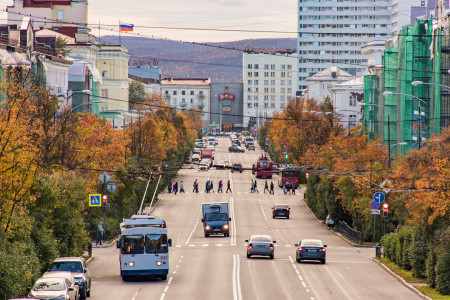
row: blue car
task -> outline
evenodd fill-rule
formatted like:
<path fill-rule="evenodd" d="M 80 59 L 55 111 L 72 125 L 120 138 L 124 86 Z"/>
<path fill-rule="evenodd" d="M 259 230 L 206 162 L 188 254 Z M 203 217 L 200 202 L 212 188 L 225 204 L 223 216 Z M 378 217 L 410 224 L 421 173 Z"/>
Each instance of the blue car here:
<path fill-rule="evenodd" d="M 303 260 L 307 260 L 320 261 L 324 265 L 326 261 L 326 249 L 327 245 L 324 245 L 321 240 L 311 239 L 302 239 L 299 244 L 295 244 L 296 248 L 296 260 L 299 264 Z"/>

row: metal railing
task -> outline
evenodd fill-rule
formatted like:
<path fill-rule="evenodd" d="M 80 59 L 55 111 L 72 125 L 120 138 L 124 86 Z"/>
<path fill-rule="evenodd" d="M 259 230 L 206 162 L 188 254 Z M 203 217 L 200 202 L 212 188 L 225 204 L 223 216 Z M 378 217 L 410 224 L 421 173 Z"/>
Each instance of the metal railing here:
<path fill-rule="evenodd" d="M 349 226 L 346 222 L 342 221 L 339 221 L 337 227 L 339 231 L 345 234 L 349 237 L 361 243 L 362 241 L 362 232 L 356 230 Z"/>

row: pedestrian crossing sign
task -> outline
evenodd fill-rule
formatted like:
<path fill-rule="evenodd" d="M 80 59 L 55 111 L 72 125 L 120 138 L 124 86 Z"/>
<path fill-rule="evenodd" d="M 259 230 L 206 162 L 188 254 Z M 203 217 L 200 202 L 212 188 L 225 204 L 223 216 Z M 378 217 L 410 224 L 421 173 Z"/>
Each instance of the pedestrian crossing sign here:
<path fill-rule="evenodd" d="M 101 207 L 102 203 L 101 202 L 101 194 L 89 194 L 89 206 L 92 207 Z"/>

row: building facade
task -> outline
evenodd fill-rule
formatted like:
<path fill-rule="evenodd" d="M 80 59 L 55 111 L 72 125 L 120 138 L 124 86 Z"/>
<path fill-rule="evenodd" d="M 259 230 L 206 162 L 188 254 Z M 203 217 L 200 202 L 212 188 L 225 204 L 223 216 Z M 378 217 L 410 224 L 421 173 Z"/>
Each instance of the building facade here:
<path fill-rule="evenodd" d="M 243 83 L 211 83 L 211 99 L 210 103 L 211 107 L 211 118 L 210 120 L 212 124 L 218 124 L 219 130 L 226 131 L 234 131 L 237 129 L 241 129 L 245 127 L 243 121 Z"/>
<path fill-rule="evenodd" d="M 303 94 L 307 98 L 315 99 L 318 104 L 324 103 L 325 99 L 328 98 L 332 100 L 333 96 L 332 92 L 332 88 L 334 85 L 342 83 L 351 80 L 356 77 L 344 71 L 337 67 L 333 66 L 321 71 L 310 77 L 306 79 L 307 85 L 306 93 Z"/>
<path fill-rule="evenodd" d="M 111 111 L 120 111 L 127 112 L 129 109 L 129 93 L 128 70 L 128 63 L 130 55 L 128 53 L 127 49 L 118 45 L 99 45 L 100 49 L 97 54 L 96 67 L 100 73 L 102 78 L 102 83 L 99 89 L 101 99 L 106 99 L 109 103 L 100 105 L 100 109 L 102 112 Z"/>
<path fill-rule="evenodd" d="M 23 18 L 31 18 L 33 22 L 33 26 L 35 30 L 46 28 L 52 28 L 64 26 L 68 26 L 68 24 L 82 24 L 80 25 L 86 27 L 88 22 L 88 0 L 50 0 L 46 1 L 36 0 L 14 0 L 13 6 L 7 6 L 8 22 L 10 24 L 17 24 L 19 27 Z"/>
<path fill-rule="evenodd" d="M 257 52 L 256 49 L 249 48 L 243 54 L 243 113 L 244 111 L 243 124 L 246 127 L 250 127 L 262 125 L 265 119 L 273 116 L 275 112 L 281 112 L 286 106 L 289 100 L 295 98 L 296 93 L 297 81 L 296 71 L 297 67 L 297 60 L 295 50 L 283 49 L 262 49 Z"/>
<path fill-rule="evenodd" d="M 203 125 L 204 128 L 209 127 L 210 121 L 210 85 L 211 83 L 209 78 L 164 78 L 161 80 L 162 92 L 163 96 L 167 105 L 175 107 L 177 111 L 192 110 L 201 110 Z"/>
<path fill-rule="evenodd" d="M 299 0 L 298 23 L 298 90 L 306 89 L 306 83 L 305 79 L 333 65 L 338 67 L 354 76 L 361 76 L 365 74 L 367 63 L 366 57 L 361 52 L 361 47 L 370 41 L 376 39 L 387 38 L 391 31 L 391 0 L 359 0 L 347 1 L 325 0 Z"/>

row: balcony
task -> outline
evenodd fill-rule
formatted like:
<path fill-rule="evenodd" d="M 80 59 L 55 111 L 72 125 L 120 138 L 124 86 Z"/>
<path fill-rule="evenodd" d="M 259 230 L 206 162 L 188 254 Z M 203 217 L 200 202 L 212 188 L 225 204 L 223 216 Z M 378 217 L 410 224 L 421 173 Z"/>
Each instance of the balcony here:
<path fill-rule="evenodd" d="M 205 99 L 205 95 L 203 94 L 198 94 L 197 97 L 199 100 L 204 100 Z"/>
<path fill-rule="evenodd" d="M 180 105 L 182 107 L 186 107 L 187 105 L 187 103 L 185 102 L 181 102 Z"/>
<path fill-rule="evenodd" d="M 170 94 L 165 94 L 163 95 L 164 99 L 169 100 L 170 100 L 171 97 Z"/>
<path fill-rule="evenodd" d="M 198 108 L 203 109 L 205 107 L 205 103 L 204 105 L 203 101 L 199 101 L 197 105 L 198 105 Z"/>

